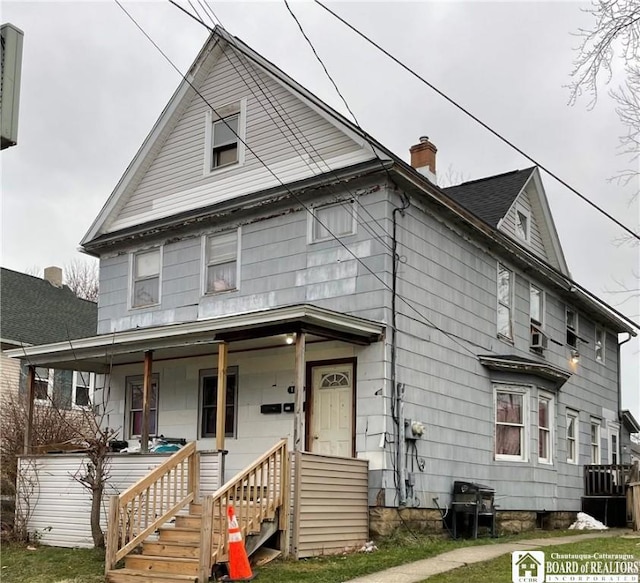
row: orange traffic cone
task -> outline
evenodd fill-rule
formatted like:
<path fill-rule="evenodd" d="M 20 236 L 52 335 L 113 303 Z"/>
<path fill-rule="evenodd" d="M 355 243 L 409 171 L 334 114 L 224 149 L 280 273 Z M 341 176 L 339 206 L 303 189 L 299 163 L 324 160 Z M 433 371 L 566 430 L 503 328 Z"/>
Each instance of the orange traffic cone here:
<path fill-rule="evenodd" d="M 228 542 L 229 540 L 228 551 L 229 559 L 228 564 L 229 576 L 221 579 L 229 583 L 234 582 L 249 581 L 253 580 L 254 576 L 251 569 L 246 551 L 242 538 L 242 534 L 240 530 L 233 506 L 229 503 L 227 511 L 228 517 Z"/>

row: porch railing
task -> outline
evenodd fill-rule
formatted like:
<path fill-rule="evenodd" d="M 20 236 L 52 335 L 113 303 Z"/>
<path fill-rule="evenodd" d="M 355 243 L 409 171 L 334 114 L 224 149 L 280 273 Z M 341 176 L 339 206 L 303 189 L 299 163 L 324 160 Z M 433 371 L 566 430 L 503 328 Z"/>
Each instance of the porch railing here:
<path fill-rule="evenodd" d="M 287 440 L 283 439 L 262 455 L 255 462 L 228 481 L 213 494 L 204 498 L 202 506 L 202 527 L 201 531 L 199 581 L 208 581 L 213 563 L 222 561 L 228 554 L 228 533 L 227 506 L 232 503 L 243 537 L 258 531 L 264 519 L 274 518 L 277 510 L 280 509 L 279 522 L 279 530 L 286 531 L 288 518 L 288 499 L 289 481 L 287 447 Z"/>
<path fill-rule="evenodd" d="M 199 474 L 199 459 L 196 449 L 195 442 L 191 442 L 170 457 L 146 476 L 119 495 L 111 496 L 110 501 L 107 529 L 105 563 L 105 572 L 111 570 L 117 561 L 125 556 L 157 528 L 170 519 L 189 503 L 198 500 Z"/>
<path fill-rule="evenodd" d="M 625 496 L 625 486 L 629 481 L 632 468 L 632 464 L 612 464 L 604 465 L 584 465 L 584 496 L 600 496 L 604 497 L 621 496 Z"/>

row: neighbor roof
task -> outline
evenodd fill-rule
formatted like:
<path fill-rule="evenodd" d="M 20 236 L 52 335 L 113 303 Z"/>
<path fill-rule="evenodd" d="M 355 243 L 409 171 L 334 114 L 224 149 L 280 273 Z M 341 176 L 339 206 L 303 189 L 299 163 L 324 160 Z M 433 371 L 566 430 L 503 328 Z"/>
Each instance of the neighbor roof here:
<path fill-rule="evenodd" d="M 498 175 L 467 182 L 443 189 L 446 194 L 481 219 L 496 229 L 499 222 L 506 214 L 534 172 L 535 166 L 527 169 L 514 171 Z"/>
<path fill-rule="evenodd" d="M 35 345 L 62 341 L 95 335 L 97 330 L 97 303 L 78 298 L 66 285 L 59 289 L 43 279 L 4 268 L 0 268 L 0 338 L 5 342 L 18 345 L 23 343 Z"/>

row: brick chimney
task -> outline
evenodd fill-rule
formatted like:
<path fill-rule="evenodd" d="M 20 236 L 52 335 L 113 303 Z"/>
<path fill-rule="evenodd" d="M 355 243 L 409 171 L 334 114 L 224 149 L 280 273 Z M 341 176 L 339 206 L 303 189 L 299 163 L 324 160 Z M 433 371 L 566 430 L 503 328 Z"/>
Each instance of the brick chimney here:
<path fill-rule="evenodd" d="M 63 272 L 61 268 L 55 266 L 51 266 L 44 269 L 44 280 L 45 280 L 55 287 L 59 288 L 63 288 Z"/>
<path fill-rule="evenodd" d="M 437 149 L 435 145 L 429 141 L 428 136 L 420 136 L 418 144 L 414 145 L 410 148 L 411 162 L 411 166 L 427 177 L 431 182 L 436 183 L 436 157 Z"/>

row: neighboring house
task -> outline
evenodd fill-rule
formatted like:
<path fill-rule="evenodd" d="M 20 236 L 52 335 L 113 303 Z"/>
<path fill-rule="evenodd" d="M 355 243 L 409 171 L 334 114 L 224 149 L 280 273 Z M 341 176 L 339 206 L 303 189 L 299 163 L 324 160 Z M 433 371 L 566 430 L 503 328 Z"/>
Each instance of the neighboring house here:
<path fill-rule="evenodd" d="M 571 279 L 548 206 L 539 170 L 531 168 L 442 189 L 434 183 L 436 148 L 425 138 L 412 148 L 410 166 L 238 40 L 216 29 L 112 194 L 82 242 L 83 250 L 100 258 L 98 336 L 23 350 L 31 364 L 73 368 L 75 360 L 97 372 L 109 372 L 108 423 L 131 442 L 159 433 L 196 442 L 198 450 L 220 453 L 216 476 L 219 483 L 244 468 L 284 436 L 295 451 L 308 451 L 323 459 L 366 460 L 371 527 L 379 533 L 399 522 L 397 508 L 413 507 L 411 516 L 441 526 L 439 507 L 449 506 L 454 479 L 479 482 L 495 489 L 500 511 L 522 512 L 524 523 L 535 525 L 538 514 L 560 513 L 566 523 L 581 507 L 584 465 L 618 463 L 630 432 L 620 415 L 618 334 L 635 335 L 635 325 Z M 339 524 L 328 524 L 312 552 L 334 549 Z M 353 508 L 357 501 L 348 488 L 323 504 Z M 301 513 L 294 515 L 294 530 L 306 527 Z M 294 490 L 304 486 L 305 478 L 294 478 Z"/>
<path fill-rule="evenodd" d="M 62 270 L 57 267 L 45 268 L 44 279 L 0 267 L 0 329 L 1 351 L 0 395 L 4 396 L 24 390 L 26 376 L 19 360 L 6 357 L 5 351 L 34 345 L 73 340 L 95 334 L 97 321 L 97 304 L 77 297 L 62 281 Z M 36 370 L 35 398 L 37 402 L 46 403 L 54 401 L 64 407 L 85 406 L 90 403 L 94 388 L 94 374 L 39 366 Z M 29 361 L 24 360 L 23 368 Z"/>

